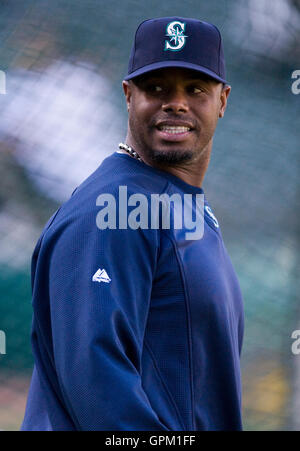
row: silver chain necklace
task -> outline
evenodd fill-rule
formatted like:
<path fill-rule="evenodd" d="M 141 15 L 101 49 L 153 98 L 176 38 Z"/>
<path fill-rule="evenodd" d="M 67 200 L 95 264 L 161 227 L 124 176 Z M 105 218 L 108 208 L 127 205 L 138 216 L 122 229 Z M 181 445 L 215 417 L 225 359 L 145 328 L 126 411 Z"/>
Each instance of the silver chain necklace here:
<path fill-rule="evenodd" d="M 126 144 L 122 143 L 119 144 L 119 149 L 125 150 L 126 152 L 134 158 L 140 161 L 142 161 L 142 160 L 137 152 L 131 147 Z"/>

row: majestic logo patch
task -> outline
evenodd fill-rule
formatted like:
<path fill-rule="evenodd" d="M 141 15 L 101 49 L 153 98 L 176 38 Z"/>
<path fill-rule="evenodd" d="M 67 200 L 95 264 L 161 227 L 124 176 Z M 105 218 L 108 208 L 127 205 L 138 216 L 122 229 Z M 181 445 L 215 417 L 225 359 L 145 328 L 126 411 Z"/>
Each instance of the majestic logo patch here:
<path fill-rule="evenodd" d="M 105 269 L 101 269 L 99 268 L 93 276 L 92 281 L 95 282 L 101 282 L 110 283 L 111 281 L 111 280 L 108 275 Z"/>
<path fill-rule="evenodd" d="M 184 35 L 185 28 L 186 24 L 178 21 L 174 21 L 170 23 L 169 23 L 166 29 L 166 36 L 169 37 L 169 42 L 167 39 L 165 42 L 165 46 L 164 50 L 168 50 L 175 51 L 181 50 L 184 47 L 186 39 L 189 36 Z M 171 44 L 174 42 L 174 45 Z"/>
<path fill-rule="evenodd" d="M 205 206 L 205 209 L 208 214 L 212 220 L 216 228 L 219 228 L 219 224 L 218 221 L 212 211 L 210 207 L 209 206 Z"/>

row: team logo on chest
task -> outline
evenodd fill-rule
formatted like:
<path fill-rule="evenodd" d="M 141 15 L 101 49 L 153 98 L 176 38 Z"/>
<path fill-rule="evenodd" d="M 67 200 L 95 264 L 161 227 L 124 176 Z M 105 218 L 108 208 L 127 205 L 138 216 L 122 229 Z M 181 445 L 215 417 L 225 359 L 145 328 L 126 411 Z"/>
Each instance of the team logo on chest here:
<path fill-rule="evenodd" d="M 176 21 L 172 21 L 174 22 L 169 23 L 166 29 L 166 36 L 170 39 L 165 41 L 165 46 L 164 50 L 168 50 L 175 51 L 181 50 L 184 46 L 186 41 L 186 38 L 189 36 L 184 35 L 185 27 L 186 24 L 182 22 Z"/>
<path fill-rule="evenodd" d="M 209 206 L 205 206 L 205 209 L 208 214 L 212 220 L 216 228 L 219 228 L 219 224 L 217 219 L 213 213 L 210 207 Z"/>

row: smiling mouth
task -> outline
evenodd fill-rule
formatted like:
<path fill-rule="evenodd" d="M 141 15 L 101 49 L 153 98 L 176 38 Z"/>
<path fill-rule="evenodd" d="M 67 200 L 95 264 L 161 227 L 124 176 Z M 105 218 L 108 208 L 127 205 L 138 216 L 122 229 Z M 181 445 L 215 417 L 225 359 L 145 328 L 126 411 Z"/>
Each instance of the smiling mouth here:
<path fill-rule="evenodd" d="M 185 133 L 190 131 L 191 129 L 190 127 L 182 126 L 176 126 L 164 125 L 160 125 L 162 126 L 158 126 L 158 130 L 170 134 L 180 134 Z"/>
<path fill-rule="evenodd" d="M 165 141 L 173 142 L 177 142 L 185 140 L 190 136 L 193 129 L 191 127 L 182 125 L 177 125 L 161 124 L 156 127 L 156 128 L 161 139 Z"/>

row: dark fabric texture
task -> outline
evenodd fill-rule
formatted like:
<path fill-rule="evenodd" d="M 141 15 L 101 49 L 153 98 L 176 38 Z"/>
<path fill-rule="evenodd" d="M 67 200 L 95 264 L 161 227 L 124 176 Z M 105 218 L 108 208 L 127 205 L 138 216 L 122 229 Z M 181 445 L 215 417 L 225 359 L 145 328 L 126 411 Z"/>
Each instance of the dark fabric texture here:
<path fill-rule="evenodd" d="M 174 176 L 155 169 L 124 154 L 115 153 L 103 161 L 99 168 L 75 190 L 71 197 L 48 221 L 35 248 L 32 259 L 32 295 L 33 311 L 32 342 L 35 364 L 22 430 L 242 430 L 241 410 L 240 354 L 243 336 L 243 305 L 238 281 L 223 242 L 220 230 L 205 197 L 204 236 L 197 240 L 187 240 L 184 228 L 112 229 L 100 230 L 96 225 L 96 217 L 99 211 L 96 201 L 101 192 L 111 194 L 118 200 L 119 186 L 126 186 L 129 194 L 142 193 L 148 200 L 151 194 L 204 194 L 202 189 L 191 186 Z M 99 268 L 105 270 L 110 279 L 109 283 L 93 281 L 93 276 Z"/>

